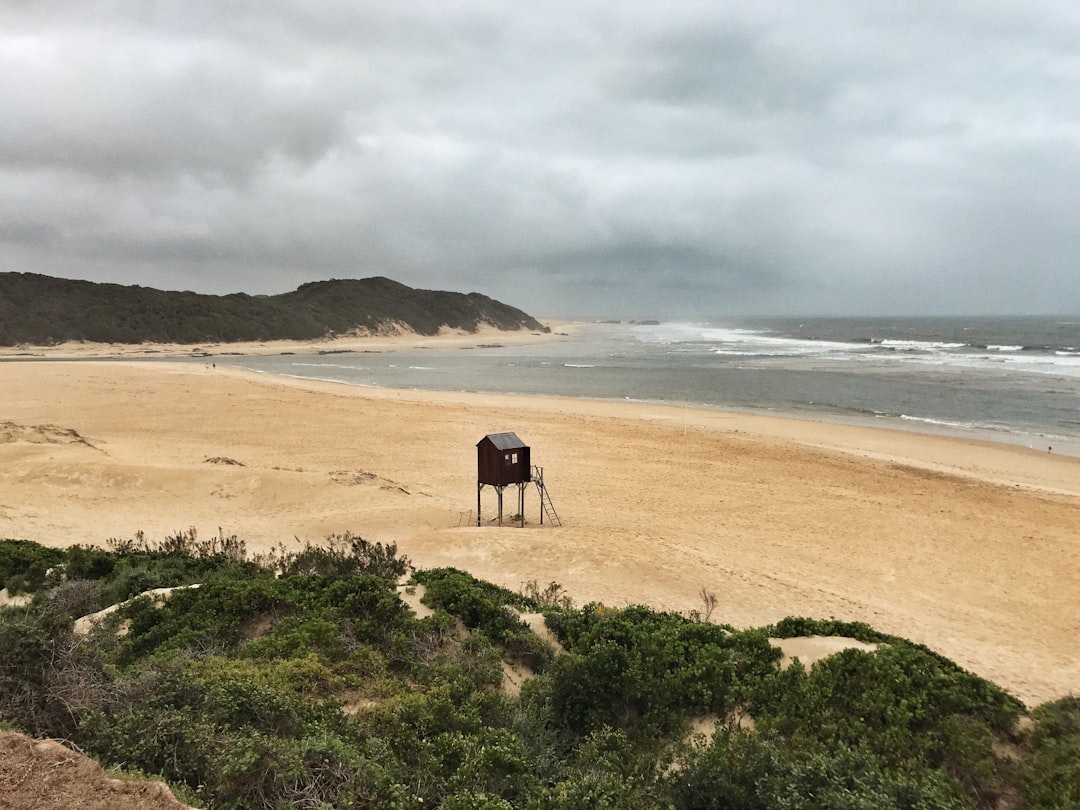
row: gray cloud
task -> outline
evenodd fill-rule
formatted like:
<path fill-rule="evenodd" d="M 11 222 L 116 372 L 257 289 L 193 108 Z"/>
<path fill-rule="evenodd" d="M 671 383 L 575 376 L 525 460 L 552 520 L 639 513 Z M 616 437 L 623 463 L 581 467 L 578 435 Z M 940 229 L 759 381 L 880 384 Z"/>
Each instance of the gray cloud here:
<path fill-rule="evenodd" d="M 1072 269 L 1080 240 L 1080 64 L 1074 55 L 1080 15 L 1068 2 L 923 4 L 837 2 L 756 4 L 561 2 L 530 10 L 482 0 L 375 2 L 112 2 L 16 2 L 0 10 L 0 268 L 206 292 L 278 292 L 312 279 L 382 274 L 419 287 L 482 291 L 540 314 L 704 317 L 729 313 L 1080 312 L 1080 274 Z"/>

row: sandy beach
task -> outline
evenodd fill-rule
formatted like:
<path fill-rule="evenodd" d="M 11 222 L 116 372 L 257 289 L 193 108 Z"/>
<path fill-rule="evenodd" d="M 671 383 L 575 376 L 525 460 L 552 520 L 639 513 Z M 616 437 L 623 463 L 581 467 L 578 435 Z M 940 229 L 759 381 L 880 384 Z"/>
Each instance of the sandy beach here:
<path fill-rule="evenodd" d="M 397 331 L 391 330 L 376 334 L 361 334 L 306 341 L 242 341 L 226 343 L 210 342 L 199 344 L 155 343 L 126 344 L 71 341 L 47 345 L 28 345 L 0 346 L 0 360 L 147 359 L 170 357 L 196 357 L 212 359 L 215 355 L 331 354 L 355 352 L 376 352 L 428 348 L 451 349 L 473 348 L 492 345 L 509 346 L 555 340 L 576 328 L 573 322 L 547 320 L 549 333 L 523 331 L 511 332 L 483 326 L 473 333 L 445 328 L 437 335 L 425 336 L 407 330 Z"/>
<path fill-rule="evenodd" d="M 701 609 L 701 588 L 716 593 L 714 620 L 749 627 L 796 615 L 856 620 L 921 642 L 1008 689 L 1031 705 L 1080 691 L 1080 460 L 1012 447 L 876 429 L 629 403 L 369 389 L 277 378 L 203 364 L 29 360 L 0 363 L 0 537 L 29 539 L 48 544 L 94 543 L 143 531 L 152 539 L 193 526 L 203 537 L 220 531 L 241 536 L 252 550 L 350 531 L 373 541 L 393 542 L 419 566 L 453 565 L 516 590 L 529 580 L 560 582 L 576 602 L 641 603 L 678 611 Z M 514 430 L 532 449 L 532 463 L 542 466 L 562 526 L 540 525 L 537 490 L 527 490 L 525 528 L 494 526 L 495 494 L 483 490 L 484 526 L 476 527 L 476 444 L 485 434 Z M 538 338 L 499 334 L 463 337 L 363 339 L 358 350 Z M 160 347 L 143 347 L 142 357 L 161 354 Z M 266 352 L 294 350 L 263 343 Z"/>

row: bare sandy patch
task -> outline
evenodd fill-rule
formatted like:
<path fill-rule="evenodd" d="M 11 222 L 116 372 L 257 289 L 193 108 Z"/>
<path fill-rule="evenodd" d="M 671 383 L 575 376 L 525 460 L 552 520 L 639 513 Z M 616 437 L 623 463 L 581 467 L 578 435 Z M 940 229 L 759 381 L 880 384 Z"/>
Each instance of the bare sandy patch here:
<path fill-rule="evenodd" d="M 32 600 L 32 595 L 28 594 L 9 594 L 7 587 L 0 590 L 0 608 L 7 607 L 21 607 L 29 604 Z"/>
<path fill-rule="evenodd" d="M 137 598 L 146 597 L 150 598 L 155 605 L 165 604 L 172 592 L 183 589 L 198 588 L 199 584 L 172 587 L 151 589 L 143 592 L 136 597 L 81 617 L 75 620 L 73 630 L 76 635 L 86 636 L 99 624 L 109 616 L 121 608 L 129 604 Z"/>
<path fill-rule="evenodd" d="M 88 810 L 140 810 L 151 807 L 163 810 L 191 810 L 188 806 L 178 801 L 166 785 L 158 781 L 110 778 L 100 766 L 89 758 L 54 740 L 35 740 L 18 733 L 0 731 L 0 806 L 6 810 L 68 810 L 76 807 Z"/>
<path fill-rule="evenodd" d="M 429 616 L 434 615 L 435 611 L 423 603 L 423 599 L 426 592 L 424 586 L 420 584 L 410 585 L 403 584 L 398 587 L 399 596 L 402 600 L 412 611 L 417 618 L 421 619 Z"/>
<path fill-rule="evenodd" d="M 866 643 L 851 638 L 836 636 L 808 636 L 810 637 L 771 638 L 769 643 L 783 651 L 780 663 L 781 669 L 785 669 L 797 659 L 808 669 L 820 660 L 848 649 L 857 649 L 869 652 L 875 651 L 879 645 Z"/>

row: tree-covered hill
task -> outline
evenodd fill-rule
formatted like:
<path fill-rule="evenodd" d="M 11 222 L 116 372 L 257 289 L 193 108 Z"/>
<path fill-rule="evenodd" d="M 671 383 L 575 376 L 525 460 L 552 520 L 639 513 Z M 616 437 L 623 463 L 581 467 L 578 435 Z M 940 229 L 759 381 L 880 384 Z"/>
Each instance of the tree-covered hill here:
<path fill-rule="evenodd" d="M 253 296 L 241 293 L 220 296 L 64 279 L 29 273 L 0 273 L 0 345 L 48 345 L 68 341 L 119 343 L 165 342 L 190 343 L 285 339 L 292 340 L 318 339 L 359 330 L 378 331 L 403 328 L 425 335 L 435 334 L 444 327 L 472 332 L 485 325 L 504 330 L 547 330 L 525 312 L 480 294 L 419 290 L 382 277 L 306 283 L 293 292 L 270 296 Z"/>
<path fill-rule="evenodd" d="M 454 569 L 412 570 L 395 548 L 349 536 L 251 559 L 236 538 L 198 539 L 192 529 L 155 544 L 138 537 L 102 548 L 49 549 L 24 541 L 0 541 L 0 583 L 13 593 L 34 593 L 27 606 L 0 608 L 0 726 L 69 741 L 107 765 L 163 776 L 185 801 L 213 808 L 442 808 L 446 810 L 725 810 L 944 810 L 1061 810 L 1080 806 L 1080 698 L 1064 698 L 1029 711 L 1006 692 L 923 647 L 859 624 L 791 618 L 771 627 L 744 630 L 643 607 L 573 606 L 557 585 L 514 593 Z M 812 665 L 781 668 L 772 638 L 839 634 L 863 641 L 871 649 L 849 649 Z M 93 627 L 77 617 L 119 604 Z M 506 672 L 530 673 L 518 690 L 507 690 Z M 539 616 L 560 647 L 533 632 Z M 711 735 L 688 736 L 708 718 Z M 167 598 L 149 589 L 175 588 Z"/>

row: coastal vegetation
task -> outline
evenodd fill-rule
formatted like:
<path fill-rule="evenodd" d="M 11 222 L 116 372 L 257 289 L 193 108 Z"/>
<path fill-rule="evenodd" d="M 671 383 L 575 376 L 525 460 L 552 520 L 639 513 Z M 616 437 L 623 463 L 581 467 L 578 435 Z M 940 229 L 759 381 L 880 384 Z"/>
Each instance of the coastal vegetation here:
<path fill-rule="evenodd" d="M 254 296 L 241 293 L 219 296 L 49 277 L 40 274 L 0 272 L 0 345 L 49 345 L 69 341 L 129 344 L 147 342 L 192 344 L 208 342 L 321 339 L 341 335 L 406 329 L 422 335 L 436 335 L 443 327 L 472 332 L 485 325 L 504 330 L 548 330 L 525 312 L 475 292 L 469 294 L 415 289 L 383 277 L 305 283 L 292 292 L 268 296 Z"/>
<path fill-rule="evenodd" d="M 27 541 L 0 540 L 0 583 L 13 595 L 33 596 L 24 606 L 0 608 L 0 721 L 33 735 L 68 740 L 107 765 L 161 776 L 192 802 L 215 808 L 336 807 L 554 810 L 558 808 L 875 808 L 1066 808 L 1080 805 L 1080 698 L 1065 698 L 1029 711 L 1018 700 L 925 647 L 857 623 L 791 617 L 771 627 L 744 629 L 640 606 L 574 605 L 557 584 L 527 583 L 516 593 L 454 569 L 415 570 L 395 547 L 344 534 L 317 544 L 252 556 L 236 537 L 200 538 L 190 529 L 156 542 L 139 535 L 97 547 L 46 548 Z M 807 667 L 798 661 L 782 668 L 772 639 L 810 635 L 850 637 L 873 647 L 846 650 Z M 507 688 L 512 672 L 523 674 L 519 690 Z M 83 617 L 115 606 L 92 623 Z M 536 634 L 541 625 L 558 643 Z"/>

